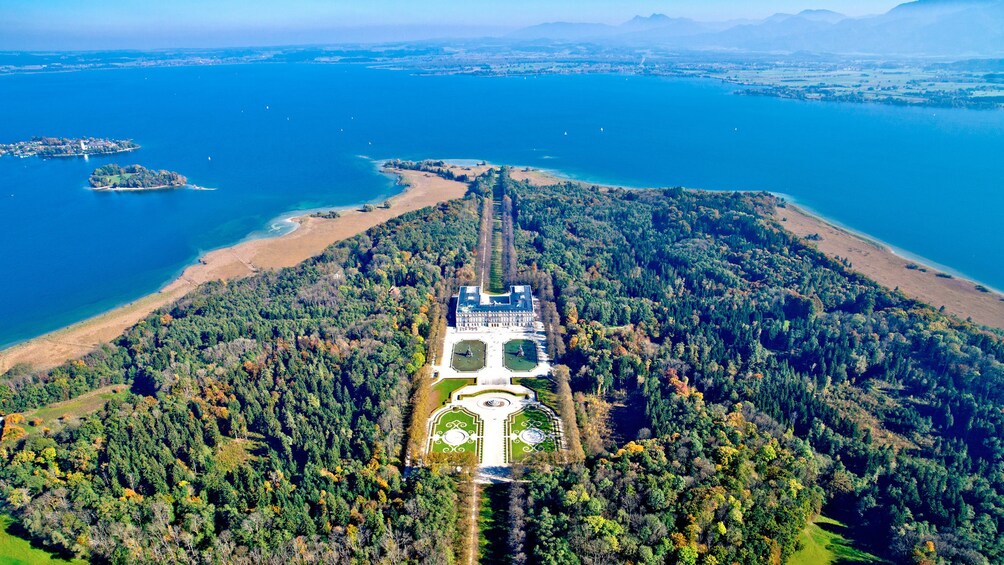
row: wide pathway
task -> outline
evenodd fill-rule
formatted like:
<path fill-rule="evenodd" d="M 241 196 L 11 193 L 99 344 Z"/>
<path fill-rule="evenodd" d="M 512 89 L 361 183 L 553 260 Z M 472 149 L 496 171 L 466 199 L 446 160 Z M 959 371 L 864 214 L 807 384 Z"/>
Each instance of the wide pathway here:
<path fill-rule="evenodd" d="M 551 366 L 544 347 L 545 339 L 543 328 L 487 328 L 476 331 L 459 331 L 449 326 L 444 337 L 444 359 L 433 369 L 443 378 L 476 378 L 479 385 L 502 385 L 509 384 L 511 378 L 544 377 L 550 374 Z M 451 364 L 455 344 L 468 340 L 480 341 L 486 344 L 486 366 L 478 372 L 463 372 L 455 370 Z M 504 345 L 513 340 L 530 340 L 537 344 L 538 365 L 530 371 L 518 372 L 506 368 L 504 364 Z"/>
<path fill-rule="evenodd" d="M 509 438 L 504 431 L 509 417 L 525 407 L 532 405 L 552 414 L 549 408 L 538 403 L 535 392 L 529 388 L 511 384 L 513 378 L 548 378 L 552 367 L 544 349 L 545 335 L 542 323 L 537 322 L 533 328 L 482 328 L 476 331 L 458 331 L 453 327 L 448 327 L 444 337 L 444 358 L 432 368 L 439 379 L 475 379 L 476 384 L 465 386 L 452 394 L 450 403 L 434 413 L 430 419 L 430 438 L 434 436 L 433 424 L 442 412 L 454 406 L 460 406 L 477 415 L 482 420 L 482 432 L 480 437 L 482 454 L 481 465 L 483 469 L 501 470 L 509 466 L 505 454 Z M 486 347 L 485 367 L 479 371 L 463 372 L 455 370 L 451 364 L 455 344 L 469 340 L 482 341 Z M 538 364 L 530 371 L 513 371 L 505 367 L 504 345 L 513 340 L 530 340 L 536 344 Z"/>

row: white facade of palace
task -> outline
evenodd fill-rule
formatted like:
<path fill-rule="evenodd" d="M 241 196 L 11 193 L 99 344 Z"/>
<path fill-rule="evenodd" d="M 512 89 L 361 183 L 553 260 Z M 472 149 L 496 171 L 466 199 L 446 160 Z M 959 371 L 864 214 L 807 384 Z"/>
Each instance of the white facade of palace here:
<path fill-rule="evenodd" d="M 456 326 L 458 330 L 470 330 L 489 327 L 520 327 L 529 328 L 534 326 L 534 307 L 531 287 L 527 285 L 512 286 L 508 294 L 500 295 L 484 294 L 479 286 L 462 286 L 457 296 L 456 317 Z"/>

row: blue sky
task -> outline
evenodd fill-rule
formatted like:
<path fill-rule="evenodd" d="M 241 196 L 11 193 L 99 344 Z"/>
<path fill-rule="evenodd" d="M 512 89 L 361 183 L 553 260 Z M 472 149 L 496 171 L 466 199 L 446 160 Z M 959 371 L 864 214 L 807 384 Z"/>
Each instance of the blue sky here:
<path fill-rule="evenodd" d="M 619 23 L 639 14 L 661 13 L 703 20 L 719 20 L 766 17 L 774 13 L 826 8 L 854 16 L 884 12 L 900 2 L 894 0 L 642 0 L 181 0 L 1 0 L 0 5 L 0 49 L 77 49 L 123 47 L 168 47 L 332 42 L 444 36 L 478 36 L 495 34 L 545 21 L 581 21 Z"/>

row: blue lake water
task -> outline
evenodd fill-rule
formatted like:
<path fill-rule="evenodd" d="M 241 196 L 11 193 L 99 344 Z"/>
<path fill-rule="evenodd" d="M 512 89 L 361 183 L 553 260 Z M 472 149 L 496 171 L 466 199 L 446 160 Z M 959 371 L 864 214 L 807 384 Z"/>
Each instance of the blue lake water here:
<path fill-rule="evenodd" d="M 714 189 L 769 190 L 786 194 L 831 219 L 996 288 L 1004 288 L 1004 112 L 994 112 L 803 102 L 732 95 L 733 87 L 710 81 L 610 76 L 553 76 L 532 78 L 428 77 L 347 65 L 265 64 L 233 66 L 138 69 L 0 76 L 0 142 L 40 135 L 134 138 L 143 148 L 126 156 L 68 160 L 0 159 L 0 344 L 8 344 L 52 330 L 157 290 L 205 251 L 266 233 L 283 212 L 380 200 L 397 190 L 391 180 L 377 172 L 370 158 L 470 158 L 555 169 L 575 178 L 634 186 L 681 185 Z M 177 170 L 211 191 L 99 194 L 84 188 L 91 169 L 108 162 Z"/>

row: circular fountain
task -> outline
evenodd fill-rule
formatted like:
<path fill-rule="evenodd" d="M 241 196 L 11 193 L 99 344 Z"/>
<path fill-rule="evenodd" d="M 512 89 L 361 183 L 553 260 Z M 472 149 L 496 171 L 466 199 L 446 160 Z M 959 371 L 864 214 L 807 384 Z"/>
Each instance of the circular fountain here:
<path fill-rule="evenodd" d="M 487 408 L 503 408 L 509 406 L 512 402 L 508 400 L 503 398 L 493 397 L 480 402 L 480 406 Z"/>
<path fill-rule="evenodd" d="M 537 428 L 530 428 L 519 433 L 519 439 L 528 445 L 533 446 L 543 442 L 546 438 L 544 432 Z"/>
<path fill-rule="evenodd" d="M 470 435 L 464 430 L 454 428 L 447 431 L 442 435 L 442 441 L 451 447 L 455 447 L 463 444 L 469 441 Z"/>

